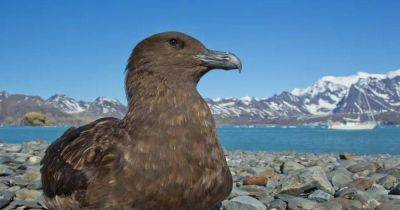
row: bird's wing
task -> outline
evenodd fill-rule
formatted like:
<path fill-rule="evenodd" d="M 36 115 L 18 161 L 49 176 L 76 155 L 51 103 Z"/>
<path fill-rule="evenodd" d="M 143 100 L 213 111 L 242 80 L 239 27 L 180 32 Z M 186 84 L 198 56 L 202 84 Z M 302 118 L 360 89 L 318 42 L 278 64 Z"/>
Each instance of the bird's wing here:
<path fill-rule="evenodd" d="M 118 133 L 117 125 L 119 120 L 115 118 L 103 118 L 84 126 L 77 128 L 70 128 L 58 139 L 49 146 L 42 161 L 42 167 L 41 171 L 42 175 L 43 190 L 45 195 L 50 198 L 57 196 L 69 196 L 76 192 L 80 193 L 84 193 L 89 183 L 95 179 L 100 173 L 104 175 L 118 167 L 120 155 L 115 145 L 115 143 L 118 138 L 116 133 Z"/>

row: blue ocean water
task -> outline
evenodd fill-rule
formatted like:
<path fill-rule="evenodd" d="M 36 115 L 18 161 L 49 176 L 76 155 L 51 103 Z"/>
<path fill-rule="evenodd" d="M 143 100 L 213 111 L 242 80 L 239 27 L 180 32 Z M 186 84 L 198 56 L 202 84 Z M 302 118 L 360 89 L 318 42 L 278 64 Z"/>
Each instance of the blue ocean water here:
<path fill-rule="evenodd" d="M 302 126 L 298 127 L 276 126 L 219 126 L 218 132 L 222 145 L 229 150 L 248 150 L 255 151 L 259 150 L 274 151 L 285 151 L 308 152 L 322 153 L 323 152 L 347 152 L 359 154 L 400 154 L 400 127 L 390 126 L 380 127 L 376 129 L 368 131 L 342 131 L 330 130 L 323 127 L 316 127 Z M 52 141 L 61 135 L 69 127 L 0 127 L 0 141 L 11 143 L 18 143 L 31 140 L 41 140 Z"/>

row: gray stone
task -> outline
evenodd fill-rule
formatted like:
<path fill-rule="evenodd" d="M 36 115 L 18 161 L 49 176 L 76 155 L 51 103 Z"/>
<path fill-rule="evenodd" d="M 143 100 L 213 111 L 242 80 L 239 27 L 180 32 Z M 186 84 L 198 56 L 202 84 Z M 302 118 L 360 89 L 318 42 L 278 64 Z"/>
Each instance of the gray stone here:
<path fill-rule="evenodd" d="M 292 171 L 293 171 L 305 168 L 304 166 L 294 161 L 287 161 L 282 164 L 282 173 L 287 174 Z"/>
<path fill-rule="evenodd" d="M 14 174 L 14 171 L 8 167 L 4 165 L 0 165 L 0 176 L 6 176 Z"/>
<path fill-rule="evenodd" d="M 396 178 L 400 179 L 400 167 L 396 167 L 398 168 L 393 168 L 386 171 L 387 174 L 395 176 Z"/>
<path fill-rule="evenodd" d="M 11 153 L 17 153 L 21 151 L 22 149 L 22 145 L 20 144 L 11 144 L 7 146 L 5 150 L 6 152 Z"/>
<path fill-rule="evenodd" d="M 384 177 L 388 175 L 387 174 L 379 173 L 373 173 L 368 176 L 376 182 L 379 182 L 377 181 Z"/>
<path fill-rule="evenodd" d="M 234 199 L 228 201 L 227 208 L 227 210 L 266 210 L 266 206 L 262 203 L 256 199 L 249 196 L 240 196 L 233 198 Z"/>
<path fill-rule="evenodd" d="M 11 200 L 14 196 L 15 194 L 16 193 L 8 190 L 3 190 L 5 191 L 1 191 L 0 194 L 0 199 Z"/>
<path fill-rule="evenodd" d="M 24 188 L 21 189 L 15 192 L 16 196 L 15 197 L 16 200 L 22 200 L 31 201 L 36 200 L 40 197 L 42 193 L 39 191 L 35 190 L 31 190 Z"/>
<path fill-rule="evenodd" d="M 28 164 L 31 165 L 38 165 L 40 163 L 41 159 L 41 157 L 37 156 L 30 156 L 27 161 Z"/>
<path fill-rule="evenodd" d="M 329 193 L 330 194 L 334 194 L 335 190 L 331 184 L 328 180 L 324 171 L 318 166 L 297 170 L 290 174 L 281 181 L 282 185 L 281 189 L 283 193 L 286 193 L 294 195 L 298 195 L 306 191 L 313 189 L 319 189 Z"/>
<path fill-rule="evenodd" d="M 266 187 L 262 186 L 252 185 L 246 185 L 239 188 L 239 189 L 243 191 L 248 192 L 248 195 L 255 198 L 259 199 L 261 198 L 269 195 L 272 194 L 272 191 L 269 191 Z"/>
<path fill-rule="evenodd" d="M 369 188 L 367 192 L 371 193 L 375 195 L 387 195 L 389 191 L 385 189 L 386 188 L 381 185 L 377 184 L 373 184 L 373 185 L 370 189 Z"/>
<path fill-rule="evenodd" d="M 343 208 L 342 204 L 336 199 L 331 199 L 333 200 L 326 201 L 328 202 L 320 203 L 318 206 L 315 210 L 342 210 Z"/>
<path fill-rule="evenodd" d="M 390 158 L 383 161 L 383 167 L 385 170 L 397 167 L 398 166 L 400 166 L 400 158 Z"/>
<path fill-rule="evenodd" d="M 390 194 L 395 195 L 400 195 L 400 184 L 397 184 L 390 192 Z"/>
<path fill-rule="evenodd" d="M 399 210 L 400 208 L 400 201 L 389 201 L 387 202 L 386 202 L 377 207 L 376 210 Z"/>
<path fill-rule="evenodd" d="M 351 182 L 353 181 L 353 179 L 345 174 L 343 173 L 337 173 L 333 175 L 331 180 L 333 185 L 334 186 L 338 188 L 341 188 L 345 186 Z"/>
<path fill-rule="evenodd" d="M 236 187 L 236 185 L 233 185 L 232 191 L 231 192 L 229 196 L 229 199 L 231 199 L 235 197 L 249 195 L 249 193 L 245 191 L 241 190 Z"/>
<path fill-rule="evenodd" d="M 24 209 L 42 209 L 42 207 L 39 203 L 38 201 L 29 201 L 19 200 L 15 200 L 10 203 L 10 207 L 15 209 L 19 208 Z"/>
<path fill-rule="evenodd" d="M 378 167 L 376 163 L 372 162 L 369 162 L 365 161 L 367 162 L 362 162 L 351 166 L 347 168 L 349 171 L 354 173 L 361 172 L 367 170 L 372 171 L 376 171 L 376 170 Z"/>
<path fill-rule="evenodd" d="M 280 199 L 276 199 L 272 201 L 268 207 L 268 209 L 282 210 L 286 210 L 287 208 L 287 203 Z"/>
<path fill-rule="evenodd" d="M 398 182 L 397 178 L 391 175 L 386 175 L 388 176 L 384 176 L 376 182 L 382 185 L 387 189 L 389 190 L 393 188 Z"/>
<path fill-rule="evenodd" d="M 328 193 L 325 192 L 321 190 L 317 190 L 315 191 L 308 196 L 309 199 L 315 201 L 320 202 L 324 202 L 328 201 L 334 197 Z"/>
<path fill-rule="evenodd" d="M 295 210 L 310 210 L 315 209 L 318 205 L 318 203 L 314 201 L 309 200 L 304 198 L 292 196 L 293 195 L 284 194 L 280 194 L 276 196 L 278 197 L 278 198 L 283 200 L 288 203 L 288 209 Z"/>
<path fill-rule="evenodd" d="M 357 193 L 358 189 L 353 187 L 346 187 L 344 188 L 343 188 L 339 190 L 335 193 L 335 197 L 342 197 L 348 199 L 354 199 Z"/>
<path fill-rule="evenodd" d="M 0 156 L 0 164 L 5 164 L 14 163 L 14 159 L 9 156 L 5 156 L 4 155 Z"/>
<path fill-rule="evenodd" d="M 269 195 L 265 195 L 267 196 L 263 196 L 258 198 L 257 199 L 261 202 L 266 206 L 269 206 L 272 201 L 274 200 L 274 196 Z"/>
<path fill-rule="evenodd" d="M 12 200 L 4 199 L 0 199 L 0 208 L 3 208 L 7 206 L 11 201 Z"/>
<path fill-rule="evenodd" d="M 341 167 L 348 168 L 348 167 L 356 164 L 358 163 L 352 160 L 341 160 L 339 161 L 338 161 Z"/>
<path fill-rule="evenodd" d="M 39 190 L 42 189 L 42 182 L 39 180 L 35 180 L 37 181 L 34 181 L 30 183 L 26 186 L 26 188 L 35 190 Z"/>

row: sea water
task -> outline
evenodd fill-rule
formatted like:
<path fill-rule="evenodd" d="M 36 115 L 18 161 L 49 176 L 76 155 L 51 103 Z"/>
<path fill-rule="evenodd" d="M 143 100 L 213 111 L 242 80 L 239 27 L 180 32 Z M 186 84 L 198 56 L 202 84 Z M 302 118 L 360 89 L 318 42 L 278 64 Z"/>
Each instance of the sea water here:
<path fill-rule="evenodd" d="M 336 153 L 347 152 L 359 154 L 400 154 L 400 127 L 392 126 L 383 126 L 373 130 L 359 131 L 346 131 L 330 130 L 324 127 L 316 126 L 286 126 L 256 125 L 254 126 L 218 126 L 218 133 L 223 147 L 229 150 L 270 151 L 287 151 L 323 153 L 321 152 Z M 7 143 L 19 143 L 32 140 L 38 140 L 53 141 L 63 134 L 68 127 L 65 126 L 61 127 L 0 127 L 0 141 Z"/>

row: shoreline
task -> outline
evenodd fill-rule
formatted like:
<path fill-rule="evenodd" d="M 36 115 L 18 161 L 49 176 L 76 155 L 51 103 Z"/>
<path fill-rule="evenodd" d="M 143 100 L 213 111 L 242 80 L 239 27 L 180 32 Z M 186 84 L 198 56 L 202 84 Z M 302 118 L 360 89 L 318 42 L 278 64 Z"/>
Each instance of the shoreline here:
<path fill-rule="evenodd" d="M 225 150 L 226 158 L 234 180 L 234 185 L 230 197 L 222 202 L 220 209 L 236 210 L 245 208 L 250 209 L 343 209 L 349 208 L 358 209 L 400 209 L 400 155 L 379 154 L 367 155 L 359 155 L 347 153 L 317 153 L 257 151 Z M 43 209 L 40 175 L 40 161 L 49 143 L 45 141 L 31 141 L 19 144 L 0 143 L 0 208 L 13 209 L 20 207 Z"/>

